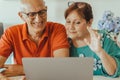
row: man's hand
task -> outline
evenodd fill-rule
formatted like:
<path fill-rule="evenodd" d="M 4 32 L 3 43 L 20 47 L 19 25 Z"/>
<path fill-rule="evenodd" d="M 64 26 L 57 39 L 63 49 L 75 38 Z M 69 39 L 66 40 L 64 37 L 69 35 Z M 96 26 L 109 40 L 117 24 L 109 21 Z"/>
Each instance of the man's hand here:
<path fill-rule="evenodd" d="M 7 59 L 6 57 L 0 56 L 0 68 L 2 68 L 4 64 Z"/>
<path fill-rule="evenodd" d="M 7 69 L 6 70 L 2 72 L 2 75 L 9 77 L 13 76 L 17 76 L 24 75 L 23 67 L 24 66 L 15 64 L 9 64 L 11 65 L 6 65 L 2 66 Z"/>

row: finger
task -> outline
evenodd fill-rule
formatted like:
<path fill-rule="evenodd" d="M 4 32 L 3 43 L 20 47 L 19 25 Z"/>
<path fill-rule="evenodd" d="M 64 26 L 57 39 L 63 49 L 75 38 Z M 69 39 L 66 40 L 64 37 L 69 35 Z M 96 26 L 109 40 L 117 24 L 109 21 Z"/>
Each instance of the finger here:
<path fill-rule="evenodd" d="M 101 38 L 101 35 L 97 32 L 96 31 L 97 37 L 100 41 Z"/>
<path fill-rule="evenodd" d="M 0 73 L 0 80 L 11 80 L 7 78 L 7 77 Z"/>
<path fill-rule="evenodd" d="M 2 74 L 6 76 L 6 75 L 10 73 L 9 69 L 5 69 L 5 70 L 1 72 Z"/>
<path fill-rule="evenodd" d="M 96 37 L 98 37 L 99 34 L 98 33 L 96 30 L 91 30 L 93 31 L 93 35 Z"/>
<path fill-rule="evenodd" d="M 91 27 L 87 27 L 88 32 L 89 32 L 91 37 L 94 36 L 94 33 Z"/>
<path fill-rule="evenodd" d="M 5 65 L 2 67 L 7 68 L 9 67 L 9 65 Z"/>
<path fill-rule="evenodd" d="M 3 74 L 3 75 L 8 77 L 12 75 L 10 72 L 6 71 L 5 71 L 1 73 Z"/>
<path fill-rule="evenodd" d="M 93 37 L 97 38 L 99 34 L 98 34 L 97 30 L 93 30 L 92 28 L 88 28 L 89 32 L 91 37 Z"/>
<path fill-rule="evenodd" d="M 4 75 L 0 73 L 0 77 Z"/>
<path fill-rule="evenodd" d="M 0 73 L 1 73 L 7 69 L 5 68 L 0 68 Z"/>

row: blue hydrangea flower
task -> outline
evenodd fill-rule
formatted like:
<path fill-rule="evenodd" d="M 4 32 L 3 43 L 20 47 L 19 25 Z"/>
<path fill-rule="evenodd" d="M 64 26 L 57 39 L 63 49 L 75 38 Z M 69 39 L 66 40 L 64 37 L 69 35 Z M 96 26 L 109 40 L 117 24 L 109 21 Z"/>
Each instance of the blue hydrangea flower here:
<path fill-rule="evenodd" d="M 115 24 L 113 20 L 106 20 L 103 26 L 105 30 L 107 30 L 109 32 L 114 31 L 115 27 Z"/>
<path fill-rule="evenodd" d="M 115 24 L 116 24 L 116 28 L 114 29 L 114 33 L 119 33 L 120 31 L 120 17 L 116 17 L 114 20 Z"/>
<path fill-rule="evenodd" d="M 116 17 L 115 19 L 114 17 L 114 21 L 118 26 L 120 23 L 120 17 Z"/>
<path fill-rule="evenodd" d="M 112 20 L 112 19 L 114 15 L 114 13 L 110 11 L 105 11 L 103 15 L 103 20 Z"/>
<path fill-rule="evenodd" d="M 105 11 L 101 20 L 98 21 L 98 28 L 99 30 L 103 30 L 107 33 L 105 34 L 109 34 L 108 35 L 111 39 L 113 35 L 114 36 L 115 36 L 119 34 L 120 32 L 120 17 L 114 17 L 114 13 L 110 11 Z"/>
<path fill-rule="evenodd" d="M 103 27 L 105 21 L 103 20 L 99 20 L 98 24 L 98 28 L 101 30 L 105 29 L 104 25 Z"/>

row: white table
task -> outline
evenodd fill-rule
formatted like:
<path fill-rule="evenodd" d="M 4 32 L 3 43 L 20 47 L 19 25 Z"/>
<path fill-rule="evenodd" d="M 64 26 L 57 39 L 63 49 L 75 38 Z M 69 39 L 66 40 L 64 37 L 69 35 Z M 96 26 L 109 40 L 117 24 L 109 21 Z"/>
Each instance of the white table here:
<path fill-rule="evenodd" d="M 100 76 L 95 76 L 94 75 L 93 80 L 120 80 L 120 76 L 119 78 L 112 78 Z M 18 76 L 16 77 L 12 77 L 9 79 L 14 80 L 23 80 L 24 77 L 22 76 Z"/>
<path fill-rule="evenodd" d="M 94 75 L 93 80 L 120 80 L 120 76 L 119 78 L 113 78 L 101 76 L 95 76 Z"/>

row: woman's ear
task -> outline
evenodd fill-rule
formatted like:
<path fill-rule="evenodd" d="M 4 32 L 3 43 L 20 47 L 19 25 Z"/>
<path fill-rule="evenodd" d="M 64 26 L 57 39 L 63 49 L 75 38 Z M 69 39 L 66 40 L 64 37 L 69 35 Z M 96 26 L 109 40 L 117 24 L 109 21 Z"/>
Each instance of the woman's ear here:
<path fill-rule="evenodd" d="M 90 24 L 92 24 L 93 20 L 94 19 L 90 19 Z"/>
<path fill-rule="evenodd" d="M 18 12 L 19 17 L 25 22 L 26 22 L 26 21 L 23 14 L 21 13 L 23 12 Z"/>
<path fill-rule="evenodd" d="M 89 26 L 91 26 L 93 21 L 93 19 L 90 19 L 90 21 L 88 23 Z"/>

